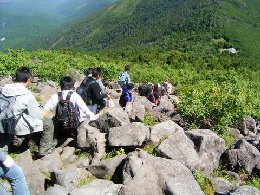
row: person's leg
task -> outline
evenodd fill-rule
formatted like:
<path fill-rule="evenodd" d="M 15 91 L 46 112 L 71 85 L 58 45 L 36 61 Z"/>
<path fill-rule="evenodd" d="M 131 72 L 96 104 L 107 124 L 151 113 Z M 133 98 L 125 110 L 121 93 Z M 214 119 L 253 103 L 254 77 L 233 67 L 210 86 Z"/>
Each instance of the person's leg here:
<path fill-rule="evenodd" d="M 11 195 L 11 193 L 6 190 L 4 186 L 0 183 L 0 194 L 3 195 Z"/>
<path fill-rule="evenodd" d="M 88 107 L 92 113 L 96 114 L 97 110 L 97 104 L 93 104 L 95 105 L 88 105 Z"/>
<path fill-rule="evenodd" d="M 46 117 L 44 117 L 43 120 L 43 130 L 42 135 L 40 141 L 39 147 L 39 151 L 38 154 L 41 155 L 45 155 L 53 152 L 55 147 L 57 144 L 57 140 L 54 140 L 54 126 L 53 122 L 50 118 Z"/>
<path fill-rule="evenodd" d="M 9 168 L 4 169 L 0 168 L 2 170 L 3 174 L 0 173 L 1 177 L 10 181 L 12 188 L 12 194 L 15 195 L 27 195 L 31 194 L 29 192 L 28 186 L 27 184 L 22 170 L 18 165 L 14 164 Z"/>

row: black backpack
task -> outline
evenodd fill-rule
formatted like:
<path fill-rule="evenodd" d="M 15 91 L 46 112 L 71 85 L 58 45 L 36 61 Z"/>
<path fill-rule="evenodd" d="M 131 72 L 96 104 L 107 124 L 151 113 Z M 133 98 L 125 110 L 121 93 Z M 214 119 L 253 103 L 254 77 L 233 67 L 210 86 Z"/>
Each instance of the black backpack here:
<path fill-rule="evenodd" d="M 89 89 L 89 86 L 96 81 L 90 81 L 90 78 L 88 77 L 86 77 L 82 82 L 78 88 L 76 89 L 76 93 L 78 93 L 86 104 L 89 104 L 89 102 L 91 98 L 90 99 L 90 94 L 88 93 Z"/>
<path fill-rule="evenodd" d="M 144 96 L 148 98 L 149 98 L 152 92 L 153 88 L 154 87 L 150 84 L 142 84 L 142 85 L 138 87 L 138 91 L 140 96 Z"/>
<path fill-rule="evenodd" d="M 65 100 L 63 100 L 62 93 L 60 92 L 58 92 L 58 97 L 59 101 L 57 106 L 56 109 L 56 113 L 54 118 L 55 128 L 66 131 L 75 131 L 79 125 L 80 124 L 79 119 L 79 112 L 77 107 L 73 105 L 73 104 L 70 100 L 70 98 L 73 93 L 74 92 L 69 92 Z"/>

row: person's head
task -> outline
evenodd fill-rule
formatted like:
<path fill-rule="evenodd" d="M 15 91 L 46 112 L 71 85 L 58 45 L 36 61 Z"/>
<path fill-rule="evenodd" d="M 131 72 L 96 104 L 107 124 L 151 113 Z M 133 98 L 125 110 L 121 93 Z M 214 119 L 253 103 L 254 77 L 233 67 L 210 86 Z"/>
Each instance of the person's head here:
<path fill-rule="evenodd" d="M 101 77 L 103 73 L 101 68 L 99 67 L 95 69 L 98 71 L 96 72 L 98 72 L 100 77 Z"/>
<path fill-rule="evenodd" d="M 134 87 L 134 83 L 128 83 L 127 85 L 127 89 L 130 90 L 132 90 Z"/>
<path fill-rule="evenodd" d="M 92 73 L 92 77 L 97 80 L 100 78 L 100 74 L 98 70 L 97 69 L 93 69 Z"/>
<path fill-rule="evenodd" d="M 30 84 L 32 79 L 32 74 L 31 70 L 27 67 L 21 67 L 17 69 L 14 76 L 14 82 L 21 83 L 27 84 L 26 85 L 26 86 Z"/>
<path fill-rule="evenodd" d="M 126 65 L 124 70 L 126 71 L 130 71 L 130 65 Z"/>
<path fill-rule="evenodd" d="M 92 77 L 90 76 L 92 76 L 93 68 L 88 68 L 86 72 L 85 71 L 86 76 Z"/>
<path fill-rule="evenodd" d="M 62 76 L 61 80 L 60 81 L 61 90 L 69 90 L 74 89 L 74 87 L 75 81 L 69 76 Z"/>

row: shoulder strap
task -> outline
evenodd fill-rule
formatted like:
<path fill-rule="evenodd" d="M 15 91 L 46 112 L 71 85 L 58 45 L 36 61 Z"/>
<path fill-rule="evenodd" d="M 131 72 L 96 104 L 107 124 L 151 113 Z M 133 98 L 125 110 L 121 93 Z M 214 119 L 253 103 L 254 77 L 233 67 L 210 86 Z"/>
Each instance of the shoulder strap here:
<path fill-rule="evenodd" d="M 66 98 L 67 101 L 69 101 L 71 96 L 73 93 L 71 90 L 67 95 Z"/>
<path fill-rule="evenodd" d="M 58 92 L 58 99 L 60 101 L 58 102 L 63 101 L 63 99 L 62 92 Z"/>

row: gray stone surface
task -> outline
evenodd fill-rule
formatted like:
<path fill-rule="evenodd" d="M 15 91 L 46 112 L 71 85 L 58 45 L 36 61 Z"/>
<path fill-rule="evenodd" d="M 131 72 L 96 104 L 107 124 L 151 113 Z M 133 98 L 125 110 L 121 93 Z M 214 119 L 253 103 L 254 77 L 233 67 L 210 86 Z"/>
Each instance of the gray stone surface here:
<path fill-rule="evenodd" d="M 108 145 L 111 146 L 141 146 L 145 140 L 148 140 L 149 134 L 149 128 L 147 127 L 142 123 L 138 122 L 134 122 L 123 126 L 110 128 L 108 134 Z"/>
<path fill-rule="evenodd" d="M 69 194 L 69 190 L 65 187 L 58 185 L 54 185 L 53 187 L 49 187 L 44 193 L 43 195 L 67 195 Z"/>

